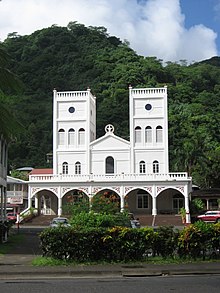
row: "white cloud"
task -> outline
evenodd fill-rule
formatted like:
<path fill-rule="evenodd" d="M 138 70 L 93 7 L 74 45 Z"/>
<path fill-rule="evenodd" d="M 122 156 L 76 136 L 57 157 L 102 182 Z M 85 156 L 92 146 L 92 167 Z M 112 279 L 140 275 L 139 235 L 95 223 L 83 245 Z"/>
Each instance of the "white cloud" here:
<path fill-rule="evenodd" d="M 86 25 L 99 26 L 103 26 L 107 28 L 110 35 L 114 35 L 121 38 L 122 40 L 126 39 L 130 42 L 131 46 L 138 54 L 146 56 L 154 56 L 165 61 L 177 61 L 183 59 L 190 61 L 194 60 L 196 61 L 209 58 L 217 54 L 217 50 L 215 41 L 217 36 L 214 31 L 202 25 L 191 27 L 188 31 L 184 26 L 184 15 L 181 13 L 180 0 L 144 0 L 140 1 L 134 0 L 37 0 L 2 0 L 0 3 L 0 36 L 2 40 L 7 37 L 7 33 L 16 32 L 21 35 L 29 34 L 38 29 L 49 27 L 54 24 L 65 26 L 71 21 L 77 21 Z"/>

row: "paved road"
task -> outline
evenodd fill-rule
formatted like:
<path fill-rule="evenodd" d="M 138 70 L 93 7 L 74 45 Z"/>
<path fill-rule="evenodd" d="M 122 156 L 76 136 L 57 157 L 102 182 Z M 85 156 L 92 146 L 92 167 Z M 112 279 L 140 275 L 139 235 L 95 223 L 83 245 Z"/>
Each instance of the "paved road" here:
<path fill-rule="evenodd" d="M 165 293 L 169 292 L 188 293 L 202 293 L 219 292 L 220 284 L 220 280 L 219 276 L 174 276 L 176 277 L 166 276 L 167 277 L 141 278 L 130 278 L 102 279 L 98 278 L 88 279 L 83 278 L 71 279 L 61 279 L 27 280 L 17 281 L 19 280 L 8 280 L 0 281 L 1 292 L 8 293 L 14 292 L 25 293 L 47 292 L 48 293 L 68 293 L 72 292 L 77 293 L 150 293 Z"/>

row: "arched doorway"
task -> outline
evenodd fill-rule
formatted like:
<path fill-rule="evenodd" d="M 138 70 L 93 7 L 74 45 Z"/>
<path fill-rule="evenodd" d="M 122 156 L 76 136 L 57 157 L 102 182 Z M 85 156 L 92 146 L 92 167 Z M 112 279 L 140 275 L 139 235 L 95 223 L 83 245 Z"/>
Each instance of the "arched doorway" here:
<path fill-rule="evenodd" d="M 87 195 L 82 190 L 74 189 L 65 194 L 62 199 L 62 214 L 65 215 L 71 215 L 77 213 L 81 211 L 89 211 L 89 199 Z"/>
<path fill-rule="evenodd" d="M 37 201 L 37 205 L 36 207 L 38 210 L 38 214 L 45 215 L 56 215 L 58 210 L 58 200 L 57 196 L 50 191 L 48 190 L 41 190 L 36 196 Z"/>
<path fill-rule="evenodd" d="M 114 191 L 110 189 L 105 189 L 100 191 L 95 195 L 93 196 L 92 201 L 91 209 L 95 212 L 100 212 L 113 213 L 120 212 L 120 196 Z"/>
<path fill-rule="evenodd" d="M 157 213 L 160 214 L 179 214 L 180 209 L 185 206 L 184 196 L 183 196 L 181 192 L 180 192 L 175 189 L 170 188 L 163 190 L 157 197 Z"/>
<path fill-rule="evenodd" d="M 152 198 L 151 196 L 146 190 L 142 189 L 136 189 L 131 191 L 126 195 L 125 200 L 125 207 L 129 212 L 139 215 L 146 215 L 151 214 L 152 206 Z"/>

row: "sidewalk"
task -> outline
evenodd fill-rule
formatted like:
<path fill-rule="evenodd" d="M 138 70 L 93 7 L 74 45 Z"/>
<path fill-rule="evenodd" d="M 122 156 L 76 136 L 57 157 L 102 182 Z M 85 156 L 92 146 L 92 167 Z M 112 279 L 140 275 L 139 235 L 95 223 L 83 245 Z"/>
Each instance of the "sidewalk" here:
<path fill-rule="evenodd" d="M 166 265 L 142 264 L 134 264 L 94 265 L 61 266 L 45 267 L 40 267 L 32 266 L 31 263 L 33 259 L 42 254 L 39 247 L 38 236 L 40 229 L 27 228 L 21 229 L 19 233 L 24 234 L 24 241 L 18 245 L 11 251 L 4 255 L 0 255 L 0 279 L 31 279 L 35 278 L 39 279 L 48 278 L 77 278 L 82 277 L 93 278 L 91 277 L 104 278 L 139 277 L 173 275 L 212 274 L 220 274 L 220 262 L 206 263 L 170 264 Z"/>

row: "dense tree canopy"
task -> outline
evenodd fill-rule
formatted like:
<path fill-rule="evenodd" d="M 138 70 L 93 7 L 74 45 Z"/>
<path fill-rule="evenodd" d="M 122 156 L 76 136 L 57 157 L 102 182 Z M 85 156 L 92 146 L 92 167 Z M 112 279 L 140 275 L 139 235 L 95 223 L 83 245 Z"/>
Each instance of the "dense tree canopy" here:
<path fill-rule="evenodd" d="M 22 84 L 15 74 L 13 74 L 7 67 L 10 59 L 9 55 L 5 52 L 1 46 L 0 49 L 0 137 L 2 134 L 4 138 L 9 141 L 17 136 L 22 130 L 23 129 L 21 124 L 17 121 L 16 120 L 12 112 L 5 105 L 6 95 L 5 97 L 4 91 L 9 90 L 7 91 L 16 92 L 20 92 L 22 88 Z"/>
<path fill-rule="evenodd" d="M 104 132 L 104 126 L 108 123 L 114 124 L 117 135 L 129 140 L 128 121 L 128 86 L 141 87 L 168 86 L 169 101 L 169 135 L 170 157 L 170 171 L 187 171 L 193 178 L 194 183 L 203 187 L 220 186 L 220 133 L 219 129 L 220 115 L 220 58 L 216 57 L 202 62 L 189 65 L 183 60 L 178 63 L 169 62 L 164 65 L 162 61 L 154 57 L 145 57 L 137 55 L 129 46 L 128 42 L 124 42 L 113 36 L 109 36 L 104 27 L 87 27 L 76 22 L 72 22 L 66 27 L 55 26 L 37 31 L 30 35 L 8 37 L 2 45 L 13 60 L 10 64 L 9 69 L 16 73 L 25 85 L 25 93 L 12 96 L 10 92 L 4 100 L 6 105 L 15 112 L 20 121 L 25 125 L 26 131 L 21 138 L 11 145 L 9 155 L 10 168 L 17 168 L 22 166 L 47 167 L 46 154 L 52 151 L 52 91 L 55 87 L 58 91 L 73 90 L 84 90 L 89 86 L 97 99 L 97 133 L 100 137 Z"/>

